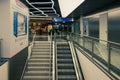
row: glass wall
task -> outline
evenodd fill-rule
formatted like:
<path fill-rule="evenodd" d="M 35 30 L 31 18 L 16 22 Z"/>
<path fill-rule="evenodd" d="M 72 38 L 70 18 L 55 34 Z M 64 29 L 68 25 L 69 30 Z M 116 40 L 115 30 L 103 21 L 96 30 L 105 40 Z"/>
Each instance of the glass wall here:
<path fill-rule="evenodd" d="M 120 41 L 120 10 L 115 10 L 117 11 L 109 12 L 108 15 L 108 40 L 113 42 L 117 42 L 118 45 L 112 45 L 111 43 L 110 47 L 111 46 L 110 50 L 111 49 L 110 53 L 112 54 L 110 54 L 111 60 L 110 59 L 111 67 L 110 65 L 111 69 L 113 65 L 114 66 L 116 67 L 112 69 L 116 69 L 114 70 L 119 69 L 118 72 L 119 74 L 120 72 L 120 43 L 119 45 Z"/>
<path fill-rule="evenodd" d="M 80 34 L 80 20 L 76 20 L 73 24 L 74 24 L 74 33 Z"/>
<path fill-rule="evenodd" d="M 89 26 L 88 27 L 88 28 L 89 32 L 88 30 L 89 34 L 88 32 L 89 36 L 90 36 L 94 37 L 99 38 L 99 16 L 94 16 L 84 19 L 84 27 L 85 29 L 85 26 Z M 88 25 L 86 25 L 85 19 L 86 20 L 88 21 Z M 84 29 L 84 33 L 86 30 Z"/>
<path fill-rule="evenodd" d="M 108 15 L 108 40 L 111 41 L 120 43 L 120 10 L 115 10 L 117 11 L 109 12 Z"/>

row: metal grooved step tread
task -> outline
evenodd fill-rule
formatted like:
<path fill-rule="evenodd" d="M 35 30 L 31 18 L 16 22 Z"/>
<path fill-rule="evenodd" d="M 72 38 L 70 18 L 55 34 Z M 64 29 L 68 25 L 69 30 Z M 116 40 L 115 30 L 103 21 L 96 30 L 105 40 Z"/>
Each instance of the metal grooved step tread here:
<path fill-rule="evenodd" d="M 30 58 L 28 61 L 27 67 L 24 75 L 23 80 L 52 80 L 52 67 L 49 67 L 53 64 L 49 62 L 52 62 L 51 58 L 52 60 L 52 53 L 50 58 L 50 42 L 44 41 L 35 41 L 34 45 L 32 49 L 31 57 Z"/>
<path fill-rule="evenodd" d="M 58 80 L 77 80 L 77 79 L 74 67 L 72 57 L 68 43 L 62 44 L 59 43 L 57 46 L 57 68 L 58 74 L 57 72 L 58 76 Z"/>

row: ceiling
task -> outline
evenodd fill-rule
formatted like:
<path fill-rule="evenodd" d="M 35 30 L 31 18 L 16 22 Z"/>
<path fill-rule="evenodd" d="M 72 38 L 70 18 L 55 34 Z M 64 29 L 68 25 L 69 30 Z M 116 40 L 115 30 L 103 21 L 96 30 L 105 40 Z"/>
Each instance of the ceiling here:
<path fill-rule="evenodd" d="M 87 16 L 93 14 L 103 11 L 109 10 L 109 9 L 117 7 L 120 7 L 120 0 L 85 0 L 82 4 L 71 13 L 68 17 L 74 17 L 76 19 L 80 18 L 81 14 L 83 16 Z"/>
<path fill-rule="evenodd" d="M 26 5 L 28 6 L 30 12 L 30 16 L 33 17 L 59 17 L 60 15 L 60 13 L 58 9 L 60 9 L 57 7 L 60 7 L 54 4 L 57 4 L 57 1 L 55 0 L 56 1 L 52 0 L 19 0 L 21 1 Z"/>
<path fill-rule="evenodd" d="M 67 17 L 71 17 L 75 19 L 81 18 L 80 17 L 81 15 L 85 16 L 90 15 L 94 13 L 97 13 L 98 12 L 107 10 L 111 8 L 120 7 L 120 0 L 85 0 L 80 6 L 75 9 L 72 13 L 67 16 Z M 28 6 L 30 11 L 30 15 L 34 17 L 34 16 L 49 17 L 47 16 L 52 17 L 60 17 L 61 15 L 60 9 L 59 7 L 58 0 L 19 0 L 21 1 Z"/>

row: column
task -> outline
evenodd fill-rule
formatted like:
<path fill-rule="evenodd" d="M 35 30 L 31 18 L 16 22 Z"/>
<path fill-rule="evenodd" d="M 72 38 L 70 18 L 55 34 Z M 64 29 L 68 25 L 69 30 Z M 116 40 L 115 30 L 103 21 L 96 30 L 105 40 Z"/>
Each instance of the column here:
<path fill-rule="evenodd" d="M 74 33 L 74 23 L 72 23 L 71 28 L 72 26 L 72 31 L 70 32 Z"/>
<path fill-rule="evenodd" d="M 83 23 L 83 17 L 81 15 L 80 20 L 80 28 L 81 38 L 84 34 Z"/>
<path fill-rule="evenodd" d="M 108 13 L 103 13 L 105 14 L 101 14 L 100 17 L 99 24 L 100 22 L 99 33 L 100 31 L 99 35 L 99 38 L 102 40 L 108 41 Z M 100 41 L 102 43 L 106 44 L 106 42 Z"/>

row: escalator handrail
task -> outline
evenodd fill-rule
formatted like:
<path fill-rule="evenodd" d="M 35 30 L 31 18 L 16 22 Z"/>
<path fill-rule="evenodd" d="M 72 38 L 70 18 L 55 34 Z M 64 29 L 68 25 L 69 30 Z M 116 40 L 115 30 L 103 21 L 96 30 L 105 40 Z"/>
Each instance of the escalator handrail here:
<path fill-rule="evenodd" d="M 32 46 L 31 50 L 33 48 L 35 40 L 36 35 L 36 31 L 35 34 L 34 33 L 32 41 L 29 46 Z M 31 56 L 33 54 L 30 54 L 30 58 Z M 31 51 L 32 53 L 32 50 Z"/>
<path fill-rule="evenodd" d="M 53 79 L 51 80 L 57 80 L 57 76 L 58 78 L 57 73 L 57 59 L 56 55 L 57 57 L 57 52 L 56 39 L 56 34 L 54 34 L 53 45 L 53 78 L 52 76 Z"/>
<path fill-rule="evenodd" d="M 84 80 L 84 78 L 80 64 L 79 60 L 77 56 L 77 54 L 74 47 L 73 43 L 70 41 L 69 43 L 72 56 L 74 65 L 75 67 L 76 74 L 77 80 Z"/>
<path fill-rule="evenodd" d="M 68 34 L 73 34 L 77 36 L 82 37 L 88 38 L 94 40 L 101 41 L 111 44 L 115 45 L 120 46 L 120 43 L 109 41 L 104 40 L 97 38 L 89 36 L 83 35 L 83 36 L 80 34 L 68 32 Z"/>
<path fill-rule="evenodd" d="M 24 80 L 23 79 L 25 72 L 26 70 L 27 72 L 28 61 L 29 59 L 27 57 L 25 64 L 22 74 L 20 80 Z M 36 36 L 36 31 L 34 35 L 33 36 L 31 44 L 30 42 L 28 46 L 32 46 L 31 50 L 31 52 L 34 45 L 34 41 Z M 31 54 L 30 52 L 30 56 L 31 58 Z"/>
<path fill-rule="evenodd" d="M 52 61 L 52 32 L 50 35 L 50 56 L 49 63 L 50 61 L 49 70 L 49 80 L 51 80 L 52 76 L 51 78 L 51 71 L 52 67 L 51 63 L 52 65 L 51 59 Z"/>
<path fill-rule="evenodd" d="M 32 38 L 32 42 L 28 44 L 30 45 L 29 46 L 34 44 L 35 39 L 36 35 L 36 31 Z"/>

